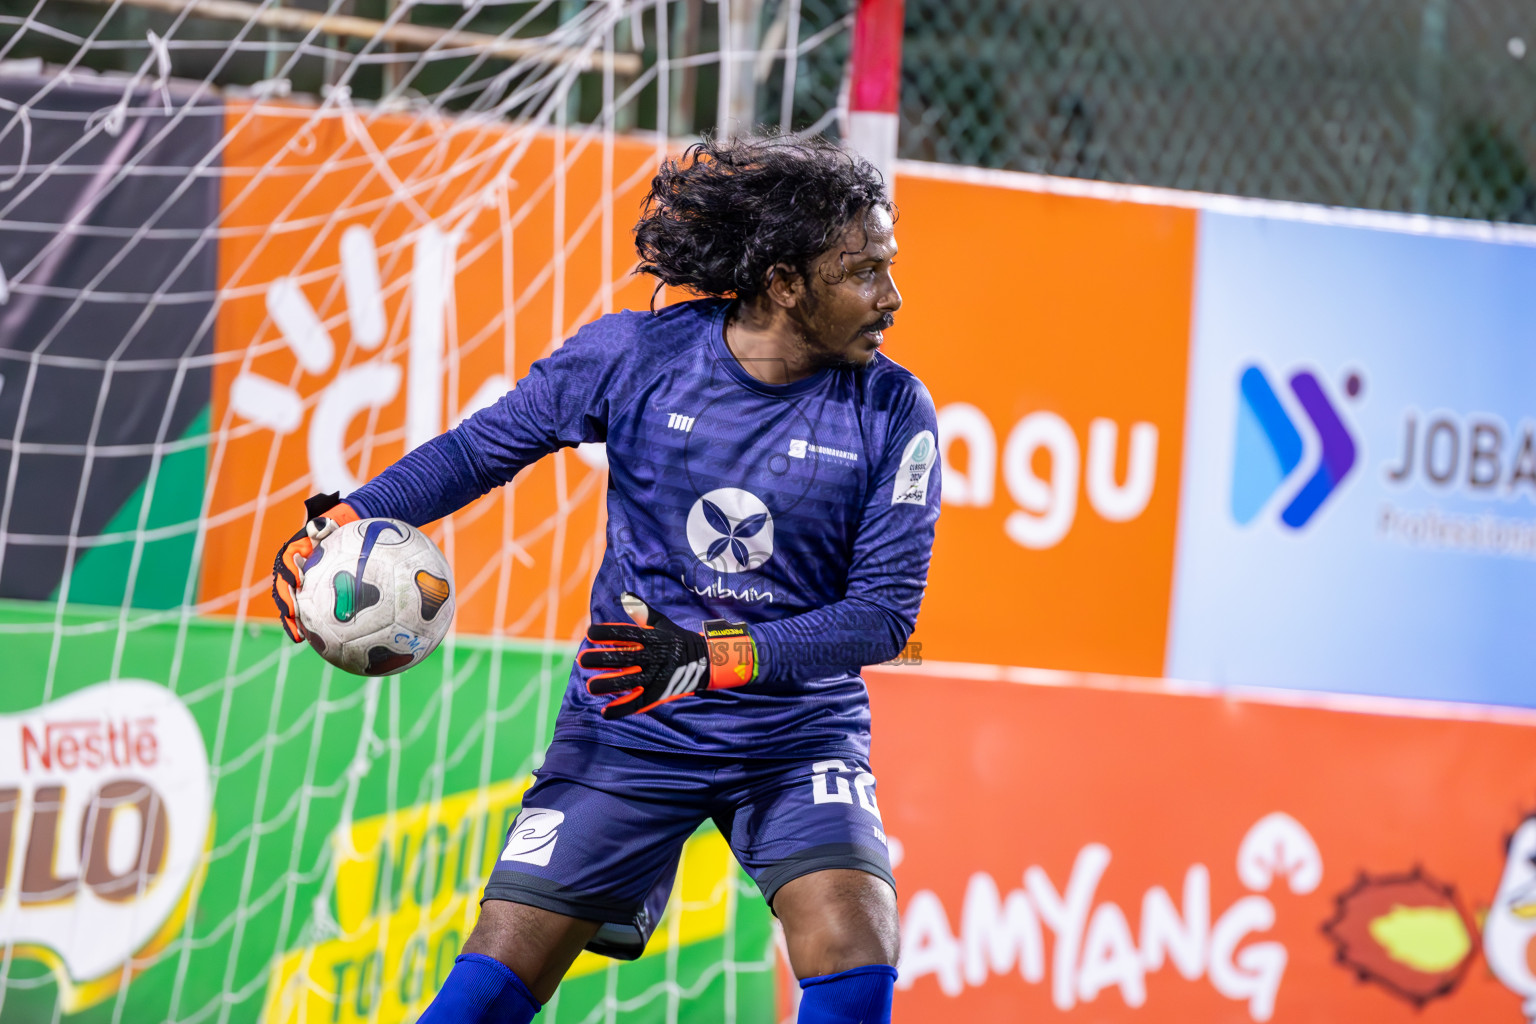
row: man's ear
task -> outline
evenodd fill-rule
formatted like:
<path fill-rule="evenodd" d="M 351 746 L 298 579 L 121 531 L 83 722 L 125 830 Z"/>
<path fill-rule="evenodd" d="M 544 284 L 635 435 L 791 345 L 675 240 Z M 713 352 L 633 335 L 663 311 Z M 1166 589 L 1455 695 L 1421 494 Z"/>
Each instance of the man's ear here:
<path fill-rule="evenodd" d="M 775 265 L 769 270 L 767 284 L 764 293 L 774 305 L 786 309 L 792 309 L 804 303 L 806 288 L 806 281 L 799 271 L 784 262 Z"/>

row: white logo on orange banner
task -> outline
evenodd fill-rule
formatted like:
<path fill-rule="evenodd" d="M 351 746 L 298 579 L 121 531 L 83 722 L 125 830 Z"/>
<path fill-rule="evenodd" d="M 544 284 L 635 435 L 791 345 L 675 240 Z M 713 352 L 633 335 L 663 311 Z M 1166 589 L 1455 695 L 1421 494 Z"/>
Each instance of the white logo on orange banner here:
<path fill-rule="evenodd" d="M 557 832 L 565 817 L 564 813 L 554 809 L 524 808 L 519 814 L 510 831 L 508 841 L 499 859 L 506 861 L 517 861 L 543 867 L 548 866 L 558 837 Z"/>

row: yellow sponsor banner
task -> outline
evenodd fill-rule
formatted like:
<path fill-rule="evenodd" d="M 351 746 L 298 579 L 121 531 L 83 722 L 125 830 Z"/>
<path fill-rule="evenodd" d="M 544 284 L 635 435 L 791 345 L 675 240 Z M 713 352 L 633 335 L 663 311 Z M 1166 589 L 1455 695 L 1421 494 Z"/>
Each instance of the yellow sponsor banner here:
<path fill-rule="evenodd" d="M 480 892 L 499 853 L 499 842 L 518 812 L 531 777 L 446 796 L 439 800 L 343 824 L 332 834 L 331 921 L 315 921 L 302 945 L 281 957 L 273 966 L 263 1020 L 269 1024 L 342 1024 L 412 1020 L 427 1004 L 448 973 L 477 916 Z M 729 844 L 713 828 L 695 835 L 686 843 L 670 903 L 643 955 L 649 957 L 680 946 L 724 935 L 735 888 Z M 610 960 L 583 952 L 567 977 L 603 970 Z"/>

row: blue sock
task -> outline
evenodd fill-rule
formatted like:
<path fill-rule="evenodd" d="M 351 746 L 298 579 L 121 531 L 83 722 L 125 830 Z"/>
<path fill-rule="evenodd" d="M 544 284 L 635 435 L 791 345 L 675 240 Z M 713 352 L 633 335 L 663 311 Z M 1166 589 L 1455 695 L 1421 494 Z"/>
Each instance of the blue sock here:
<path fill-rule="evenodd" d="M 439 992 L 419 1019 L 416 1024 L 529 1024 L 542 1006 L 512 970 L 494 958 L 479 954 L 461 954 Z"/>
<path fill-rule="evenodd" d="M 804 979 L 800 983 L 803 994 L 798 1017 L 799 1024 L 890 1024 L 894 985 L 898 975 L 896 968 L 886 965 L 869 965 L 833 974 Z"/>

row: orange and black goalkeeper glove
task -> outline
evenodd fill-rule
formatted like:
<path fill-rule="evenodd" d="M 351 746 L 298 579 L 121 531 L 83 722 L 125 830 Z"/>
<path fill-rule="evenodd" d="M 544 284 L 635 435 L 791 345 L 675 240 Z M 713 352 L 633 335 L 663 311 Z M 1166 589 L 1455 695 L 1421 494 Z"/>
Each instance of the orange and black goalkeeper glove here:
<path fill-rule="evenodd" d="M 602 670 L 587 682 L 588 691 L 596 696 L 619 695 L 603 708 L 603 718 L 611 720 L 651 710 L 658 705 L 705 690 L 735 687 L 752 682 L 757 676 L 756 647 L 744 624 L 719 620 L 705 621 L 703 634 L 685 630 L 632 594 L 622 594 L 623 606 L 637 624 L 601 623 L 590 626 L 586 637 L 594 646 L 580 653 L 578 661 L 583 669 Z"/>
<path fill-rule="evenodd" d="M 303 642 L 304 636 L 297 617 L 296 592 L 302 583 L 304 564 L 314 550 L 315 544 L 343 525 L 360 520 L 358 514 L 347 504 L 339 500 L 339 492 L 313 495 L 305 501 L 307 523 L 286 542 L 274 560 L 272 596 L 277 607 L 284 630 L 295 643 Z"/>

